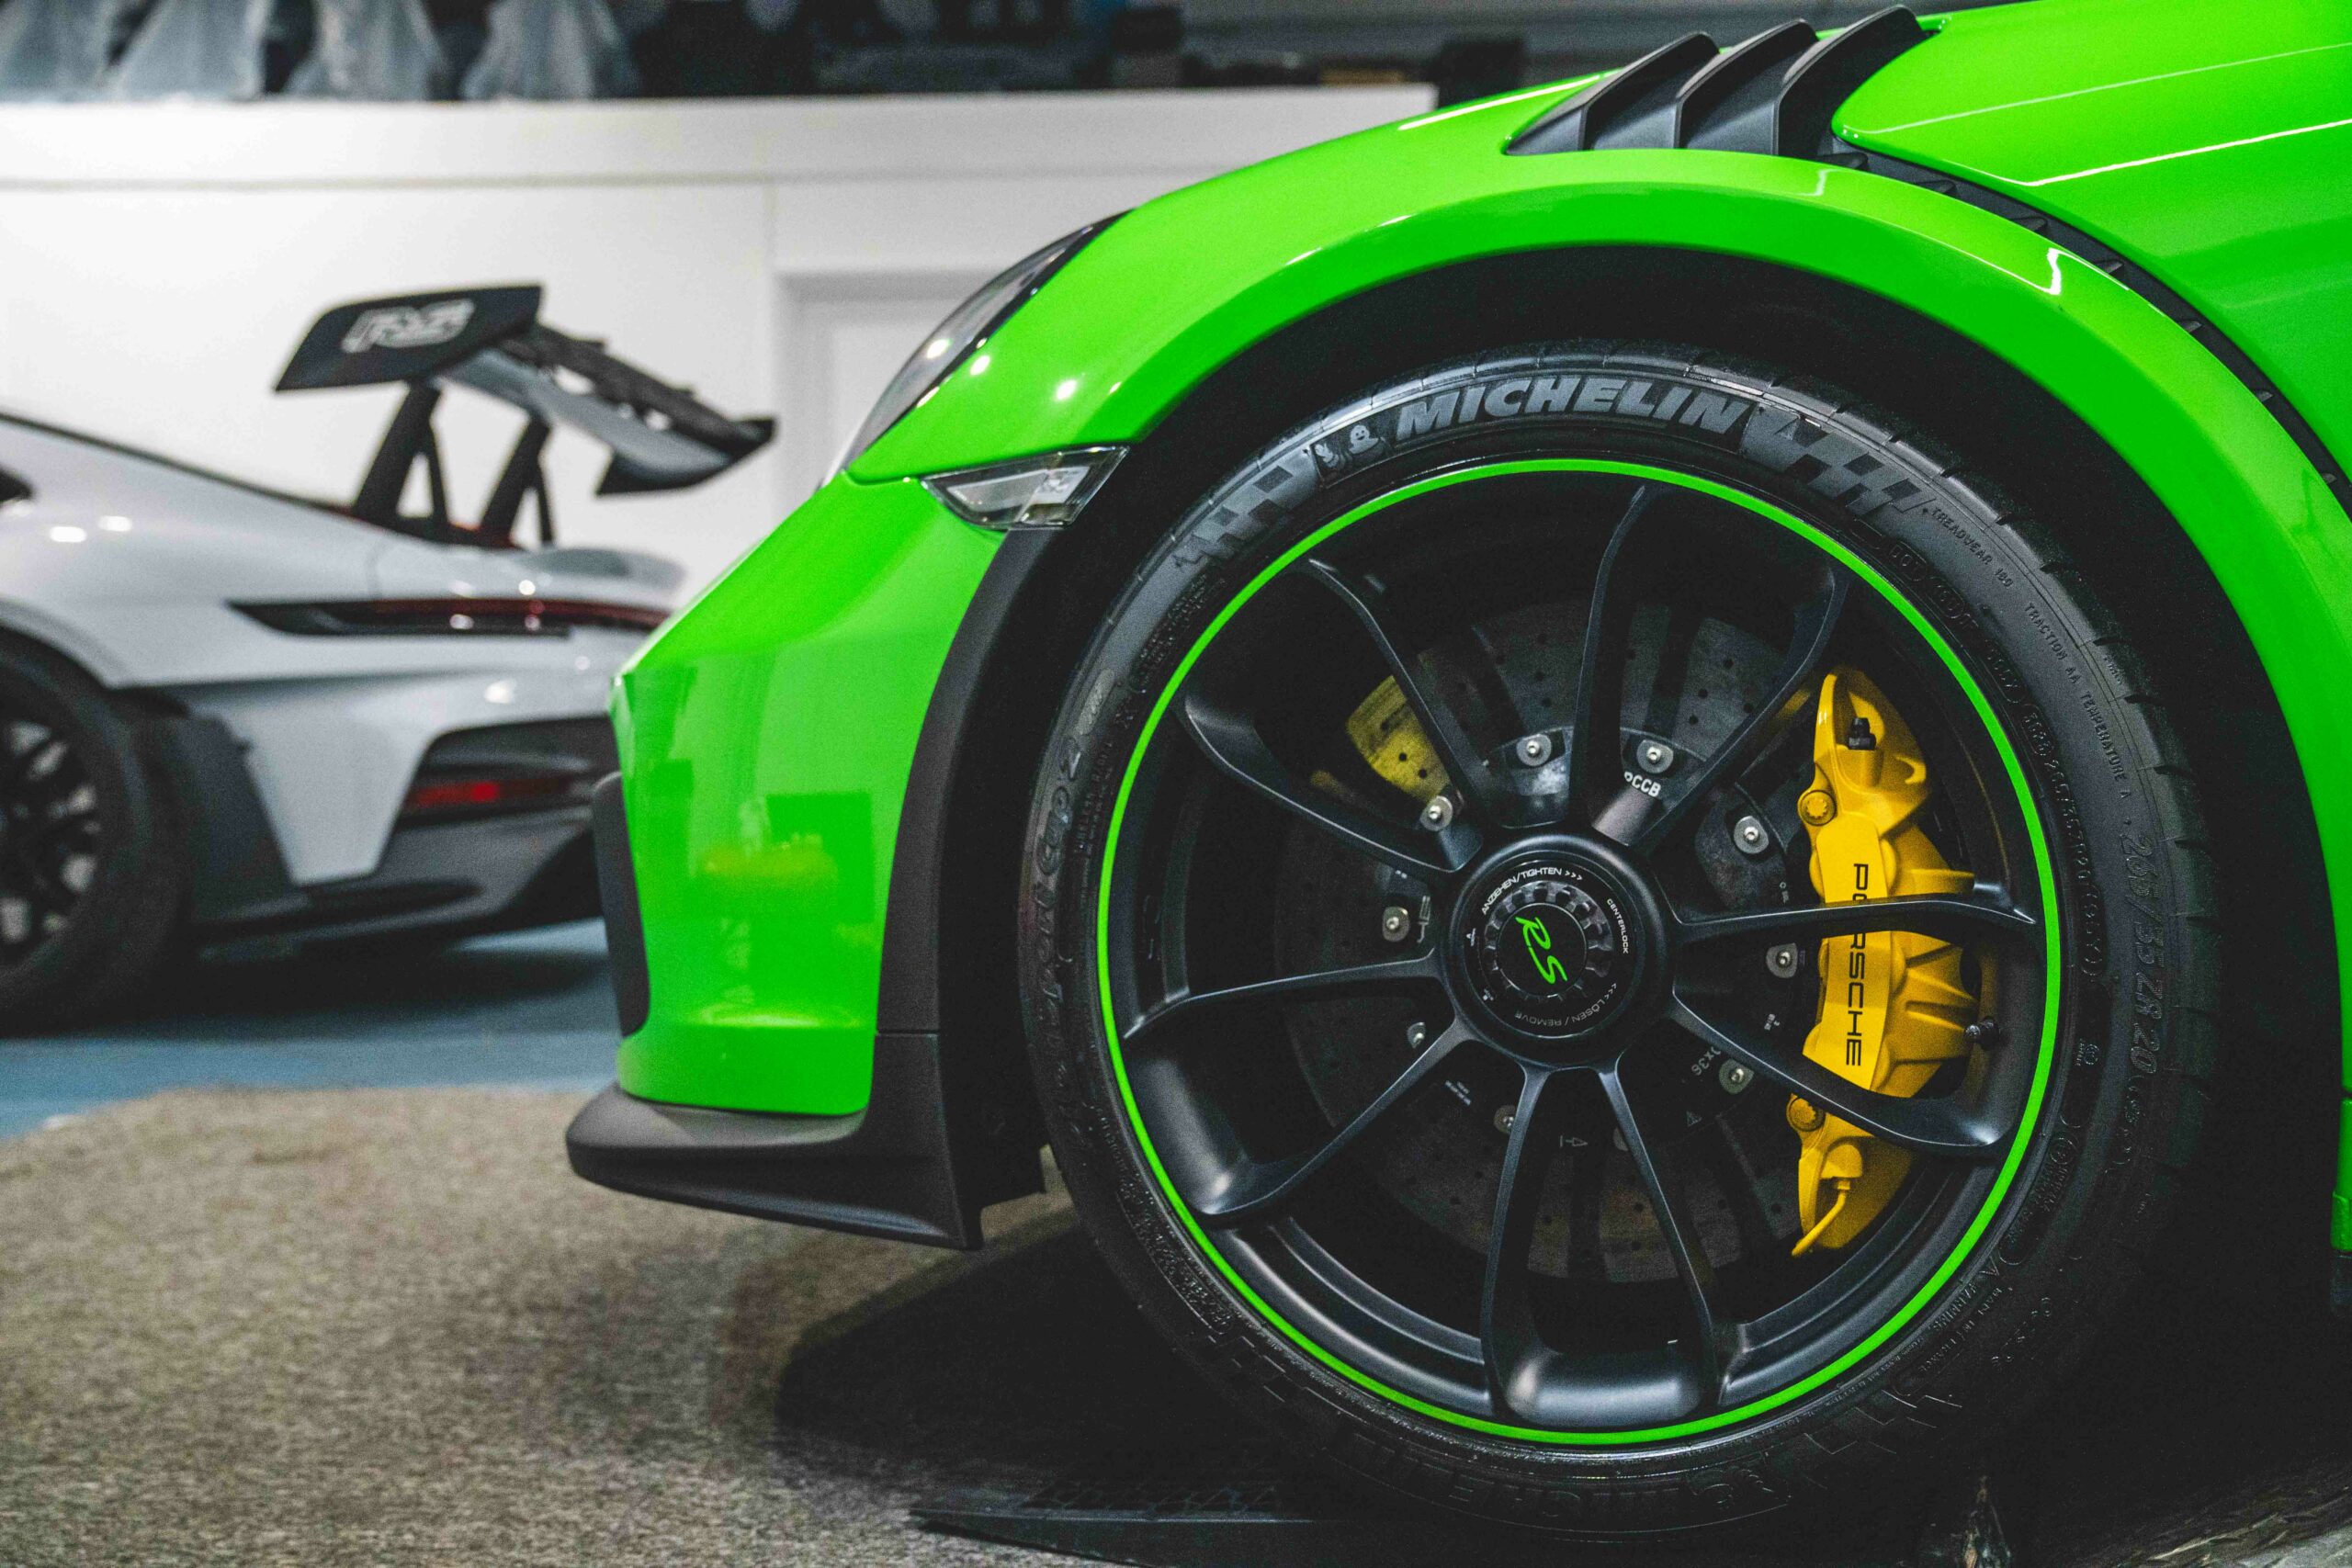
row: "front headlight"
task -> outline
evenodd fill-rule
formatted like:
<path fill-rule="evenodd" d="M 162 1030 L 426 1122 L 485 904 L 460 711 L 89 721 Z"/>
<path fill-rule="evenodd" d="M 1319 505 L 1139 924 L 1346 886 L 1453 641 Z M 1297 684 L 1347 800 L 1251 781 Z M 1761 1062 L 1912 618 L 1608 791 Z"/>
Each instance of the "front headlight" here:
<path fill-rule="evenodd" d="M 1032 254 L 981 287 L 942 322 L 897 372 L 833 467 L 834 473 L 850 465 L 910 410 L 922 403 L 953 371 L 1082 247 L 1115 220 L 1104 218 Z"/>

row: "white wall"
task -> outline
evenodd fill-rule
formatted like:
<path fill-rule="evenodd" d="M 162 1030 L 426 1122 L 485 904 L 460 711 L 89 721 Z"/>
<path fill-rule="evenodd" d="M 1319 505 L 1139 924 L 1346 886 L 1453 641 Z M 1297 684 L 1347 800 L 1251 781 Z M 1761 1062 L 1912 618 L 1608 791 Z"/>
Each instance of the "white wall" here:
<path fill-rule="evenodd" d="M 560 434 L 550 456 L 559 525 L 571 541 L 631 543 L 678 558 L 697 581 L 727 564 L 806 492 L 905 353 L 971 286 L 1020 254 L 1083 222 L 1228 167 L 1427 107 L 1426 88 L 545 106 L 131 105 L 0 107 L 0 402 L 17 411 L 305 493 L 348 496 L 399 394 L 390 388 L 276 397 L 269 390 L 291 346 L 319 310 L 342 299 L 472 283 L 545 281 L 550 323 L 592 337 L 732 413 L 776 412 L 776 445 L 709 486 L 675 495 L 597 502 L 590 495 L 605 455 L 578 435 Z M 454 503 L 464 513 L 480 503 L 519 418 L 460 389 L 443 404 Z"/>

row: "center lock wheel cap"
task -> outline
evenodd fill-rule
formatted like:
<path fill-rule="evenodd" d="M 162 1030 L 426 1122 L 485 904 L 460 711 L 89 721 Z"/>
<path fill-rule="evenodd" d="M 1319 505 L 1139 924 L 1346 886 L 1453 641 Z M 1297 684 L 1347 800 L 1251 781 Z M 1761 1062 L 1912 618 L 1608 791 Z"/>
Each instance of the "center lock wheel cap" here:
<path fill-rule="evenodd" d="M 1544 1042 L 1575 1040 L 1591 1033 L 1614 1019 L 1632 994 L 1639 965 L 1625 897 L 1597 871 L 1567 856 L 1550 855 L 1514 865 L 1487 886 L 1466 910 L 1461 931 L 1472 988 L 1487 1011 L 1516 1032 Z"/>

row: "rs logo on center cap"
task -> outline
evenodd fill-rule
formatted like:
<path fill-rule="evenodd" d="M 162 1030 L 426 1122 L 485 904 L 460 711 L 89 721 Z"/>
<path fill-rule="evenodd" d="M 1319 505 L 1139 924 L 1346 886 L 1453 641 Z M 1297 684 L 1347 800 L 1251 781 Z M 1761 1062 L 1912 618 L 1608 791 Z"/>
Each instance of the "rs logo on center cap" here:
<path fill-rule="evenodd" d="M 1536 974 L 1545 985 L 1557 986 L 1566 978 L 1566 970 L 1560 958 L 1552 953 L 1553 942 L 1548 929 L 1540 916 L 1531 913 L 1522 913 L 1517 917 L 1528 956 Z"/>
<path fill-rule="evenodd" d="M 1574 1038 L 1605 1023 L 1629 994 L 1638 965 L 1621 895 L 1595 869 L 1564 855 L 1508 862 L 1502 874 L 1481 890 L 1461 930 L 1461 954 L 1473 999 L 1512 1035 L 1555 1040 Z"/>

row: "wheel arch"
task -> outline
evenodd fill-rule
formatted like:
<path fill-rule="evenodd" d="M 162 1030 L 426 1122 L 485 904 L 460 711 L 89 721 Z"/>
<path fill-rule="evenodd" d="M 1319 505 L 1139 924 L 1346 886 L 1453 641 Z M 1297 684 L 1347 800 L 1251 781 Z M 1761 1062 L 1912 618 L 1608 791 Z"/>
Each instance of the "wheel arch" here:
<path fill-rule="evenodd" d="M 2135 333 L 2173 332 L 2205 363 L 2149 367 L 2143 389 L 2197 439 L 2152 473 L 2093 423 L 2092 413 L 1980 336 L 1884 290 L 1773 261 L 1676 245 L 1608 244 L 1465 257 L 1345 295 L 1238 349 L 1161 412 L 1075 530 L 1007 551 L 992 629 L 964 674 L 954 716 L 967 737 L 933 792 L 910 795 L 907 822 L 929 821 L 938 864 L 934 990 L 949 1072 L 992 1123 L 1025 1131 L 1031 1116 L 1006 908 L 1023 863 L 1021 835 L 1035 765 L 1071 672 L 1137 565 L 1185 507 L 1272 434 L 1367 388 L 1475 347 L 1570 337 L 1679 340 L 1794 371 L 1893 412 L 2003 482 L 2051 525 L 2094 589 L 2141 637 L 2209 795 L 2229 919 L 2290 964 L 2297 984 L 2268 984 L 2252 1003 L 2265 1036 L 2337 1039 L 2342 1010 L 2345 874 L 2328 877 L 2313 791 L 2343 778 L 2344 730 L 2308 701 L 2352 644 L 2312 592 L 2324 576 L 2324 538 L 2261 502 L 2300 502 L 2300 520 L 2345 526 L 2342 512 L 2292 444 L 2226 370 L 2170 322 L 2102 276 Z M 2336 1052 L 2321 1047 L 2292 1063 L 2296 1115 L 2335 1115 Z M 2199 423 L 2198 400 L 2232 396 L 2258 415 Z M 2232 595 L 2221 570 L 2267 581 L 2265 593 Z M 889 949 L 909 950 L 894 874 Z M 2352 824 L 2335 823 L 2335 863 L 2352 867 Z M 2281 699 L 2304 693 L 2302 745 Z M 884 1012 L 899 982 L 919 977 L 885 964 Z M 2132 344 L 2105 340 L 2111 355 L 2138 365 Z M 2270 528 L 2243 529 L 2238 518 L 2272 516 Z M 2314 1135 L 2314 1171 L 2330 1150 Z M 925 739 L 945 716 L 936 701 Z"/>
<path fill-rule="evenodd" d="M 99 639 L 72 621 L 43 611 L 38 606 L 19 600 L 0 600 L 0 636 L 37 648 L 69 663 L 101 687 L 112 690 L 128 685 L 133 680 L 130 668 Z"/>

